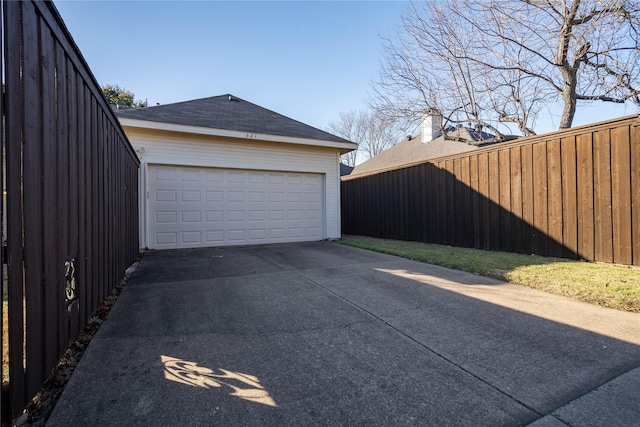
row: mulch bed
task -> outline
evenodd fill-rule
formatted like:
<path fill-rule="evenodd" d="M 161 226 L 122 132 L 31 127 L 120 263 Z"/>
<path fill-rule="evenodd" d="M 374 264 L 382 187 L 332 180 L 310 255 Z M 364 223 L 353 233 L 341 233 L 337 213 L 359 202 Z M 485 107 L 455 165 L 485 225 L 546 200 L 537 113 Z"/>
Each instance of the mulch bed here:
<path fill-rule="evenodd" d="M 103 302 L 91 318 L 86 326 L 75 341 L 71 345 L 60 359 L 49 378 L 44 382 L 42 387 L 26 408 L 26 412 L 17 421 L 16 426 L 30 426 L 35 427 L 44 426 L 73 372 L 80 360 L 89 343 L 108 315 L 122 290 L 127 284 L 135 268 L 130 268 L 125 276 L 111 293 Z"/>

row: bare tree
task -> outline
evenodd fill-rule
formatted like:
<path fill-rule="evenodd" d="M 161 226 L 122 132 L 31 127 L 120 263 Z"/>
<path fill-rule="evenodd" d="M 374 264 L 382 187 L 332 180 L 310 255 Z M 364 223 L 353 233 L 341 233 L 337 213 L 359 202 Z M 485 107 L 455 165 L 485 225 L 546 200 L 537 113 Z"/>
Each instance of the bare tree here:
<path fill-rule="evenodd" d="M 640 4 L 635 0 L 444 0 L 437 2 L 412 3 L 403 19 L 403 25 L 396 41 L 385 40 L 385 58 L 373 103 L 378 111 L 392 117 L 416 120 L 428 109 L 439 111 L 445 120 L 443 125 L 466 122 L 484 126 L 501 138 L 504 130 L 511 130 L 504 124 L 515 124 L 523 135 L 533 135 L 537 117 L 541 111 L 557 103 L 563 107 L 559 128 L 566 128 L 572 125 L 578 101 L 633 102 L 640 105 Z"/>
<path fill-rule="evenodd" d="M 326 129 L 331 133 L 359 144 L 358 150 L 346 154 L 342 156 L 342 161 L 349 166 L 355 166 L 358 154 L 364 155 L 367 158 L 375 156 L 397 142 L 400 134 L 393 120 L 385 116 L 361 110 L 351 110 L 353 111 L 339 113 L 339 120 L 330 122 Z"/>
<path fill-rule="evenodd" d="M 359 124 L 361 113 L 353 109 L 352 111 L 339 113 L 339 119 L 329 123 L 327 127 L 327 131 L 335 135 L 356 143 L 361 144 L 363 139 L 362 128 Z M 361 147 L 359 145 L 357 149 L 341 156 L 342 162 L 349 166 L 354 167 L 356 163 L 358 153 Z"/>

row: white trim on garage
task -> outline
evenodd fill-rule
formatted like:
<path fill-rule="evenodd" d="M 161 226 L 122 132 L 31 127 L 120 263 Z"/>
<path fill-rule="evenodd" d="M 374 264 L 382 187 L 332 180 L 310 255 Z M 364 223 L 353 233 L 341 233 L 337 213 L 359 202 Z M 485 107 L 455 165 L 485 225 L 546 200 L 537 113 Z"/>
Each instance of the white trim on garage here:
<path fill-rule="evenodd" d="M 202 135 L 233 138 L 265 141 L 291 144 L 334 148 L 339 150 L 342 155 L 357 148 L 356 144 L 349 142 L 342 142 L 283 136 L 219 129 L 152 121 L 123 118 L 119 119 L 123 126 L 136 128 L 174 132 L 186 133 L 194 135 Z"/>

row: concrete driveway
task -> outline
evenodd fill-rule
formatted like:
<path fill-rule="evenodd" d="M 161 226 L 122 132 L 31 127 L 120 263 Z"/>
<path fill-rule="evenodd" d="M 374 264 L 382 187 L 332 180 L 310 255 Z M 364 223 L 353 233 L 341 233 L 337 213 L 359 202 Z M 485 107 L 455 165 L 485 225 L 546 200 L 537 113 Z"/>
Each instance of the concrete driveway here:
<path fill-rule="evenodd" d="M 200 426 L 223 425 L 356 425 L 379 426 L 403 425 L 466 426 L 625 426 L 640 425 L 640 316 L 589 305 L 470 274 L 326 242 L 306 244 L 148 252 L 81 360 L 47 424 L 51 426 L 88 425 Z"/>

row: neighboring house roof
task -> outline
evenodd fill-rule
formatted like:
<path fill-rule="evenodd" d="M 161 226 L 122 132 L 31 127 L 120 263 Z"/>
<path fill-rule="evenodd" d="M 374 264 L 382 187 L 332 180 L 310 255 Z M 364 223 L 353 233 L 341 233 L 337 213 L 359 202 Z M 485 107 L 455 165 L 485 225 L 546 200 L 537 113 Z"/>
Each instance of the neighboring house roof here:
<path fill-rule="evenodd" d="M 217 96 L 175 103 L 136 109 L 116 110 L 116 115 L 121 119 L 129 119 L 217 129 L 254 134 L 270 135 L 345 143 L 351 142 L 331 134 L 256 105 L 230 94 Z"/>
<path fill-rule="evenodd" d="M 491 144 L 496 141 L 488 142 L 488 140 L 493 140 L 495 137 L 495 135 L 476 129 L 468 127 L 462 126 L 457 127 L 448 127 L 446 131 L 449 137 L 455 139 L 460 140 L 470 145 L 479 146 Z"/>
<path fill-rule="evenodd" d="M 408 138 L 400 142 L 379 154 L 356 166 L 350 175 L 356 175 L 368 173 L 378 170 L 390 169 L 407 164 L 478 149 L 481 145 L 487 145 L 487 140 L 492 140 L 495 136 L 488 133 L 465 127 L 450 128 L 447 129 L 448 139 L 441 135 L 430 141 L 423 143 L 420 135 Z"/>
<path fill-rule="evenodd" d="M 351 174 L 352 170 L 353 172 L 354 167 L 349 166 L 343 163 L 340 163 L 340 176 L 343 176 Z"/>

